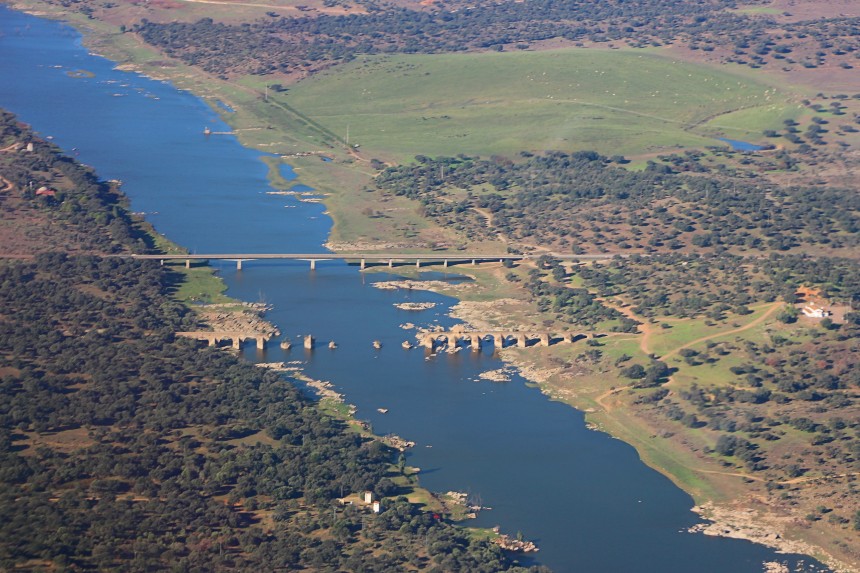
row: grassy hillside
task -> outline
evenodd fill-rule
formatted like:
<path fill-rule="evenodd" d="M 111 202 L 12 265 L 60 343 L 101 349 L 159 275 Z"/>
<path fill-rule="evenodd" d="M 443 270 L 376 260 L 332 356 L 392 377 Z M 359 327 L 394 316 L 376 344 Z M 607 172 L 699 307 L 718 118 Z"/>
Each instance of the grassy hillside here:
<path fill-rule="evenodd" d="M 632 155 L 684 147 L 700 147 L 714 143 L 712 135 L 759 139 L 762 128 L 779 128 L 782 120 L 799 112 L 785 94 L 766 84 L 647 53 L 611 50 L 559 50 L 538 52 L 366 57 L 303 81 L 279 97 L 343 138 L 349 130 L 350 144 L 359 144 L 364 152 L 398 160 L 417 154 L 513 154 L 525 149 L 594 149 L 603 153 Z M 749 124 L 729 122 L 730 129 L 719 129 L 719 116 L 743 109 L 752 109 L 745 115 L 756 120 Z"/>

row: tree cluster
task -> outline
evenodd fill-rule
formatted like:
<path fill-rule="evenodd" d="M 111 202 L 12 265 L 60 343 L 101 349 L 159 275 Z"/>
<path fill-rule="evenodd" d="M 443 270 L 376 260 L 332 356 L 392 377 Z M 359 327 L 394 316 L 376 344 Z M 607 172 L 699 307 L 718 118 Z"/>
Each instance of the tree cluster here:
<path fill-rule="evenodd" d="M 710 176 L 694 176 L 672 173 L 665 165 L 655 164 L 641 173 L 619 168 L 609 159 L 592 152 L 551 152 L 540 155 L 527 154 L 518 162 L 502 158 L 483 159 L 464 157 L 433 159 L 419 155 L 416 164 L 385 169 L 374 182 L 375 189 L 420 200 L 424 214 L 440 223 L 457 228 L 472 238 L 498 238 L 512 242 L 568 249 L 575 253 L 587 251 L 613 251 L 668 252 L 693 249 L 699 252 L 757 252 L 802 250 L 807 247 L 842 248 L 860 245 L 860 197 L 852 190 L 827 187 L 782 187 L 759 181 L 741 181 Z"/>
<path fill-rule="evenodd" d="M 732 60 L 758 67 L 769 60 L 782 59 L 804 39 L 814 37 L 817 42 L 816 62 L 823 62 L 825 55 L 840 56 L 856 51 L 857 19 L 846 17 L 780 26 L 770 19 L 734 12 L 735 1 L 719 0 L 681 4 L 667 0 L 613 0 L 597 3 L 536 0 L 522 3 L 472 2 L 452 2 L 426 9 L 368 3 L 366 12 L 341 15 L 308 15 L 296 18 L 270 18 L 238 24 L 224 24 L 205 18 L 193 23 L 142 21 L 133 28 L 145 41 L 186 62 L 217 74 L 293 72 L 311 72 L 362 54 L 399 53 L 434 53 L 485 50 L 523 49 L 547 39 L 561 39 L 573 42 L 621 43 L 640 48 L 679 42 L 707 52 L 722 47 Z"/>

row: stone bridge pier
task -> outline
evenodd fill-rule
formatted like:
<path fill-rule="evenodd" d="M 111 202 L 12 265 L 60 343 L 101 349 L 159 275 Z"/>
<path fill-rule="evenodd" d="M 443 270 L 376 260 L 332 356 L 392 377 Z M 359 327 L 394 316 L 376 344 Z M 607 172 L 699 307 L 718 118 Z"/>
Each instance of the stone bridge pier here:
<path fill-rule="evenodd" d="M 451 330 L 419 333 L 417 337 L 420 345 L 433 351 L 438 346 L 444 344 L 455 346 L 461 343 L 466 344 L 474 351 L 480 351 L 482 344 L 485 340 L 492 340 L 496 349 L 504 348 L 509 339 L 519 348 L 528 348 L 530 341 L 534 341 L 534 346 L 547 347 L 553 344 L 553 340 L 559 340 L 563 342 L 572 343 L 576 338 L 594 336 L 594 334 L 580 333 L 562 333 L 554 336 L 548 332 L 489 331 L 466 331 L 461 328 L 455 327 Z"/>
<path fill-rule="evenodd" d="M 226 341 L 230 341 L 233 349 L 240 350 L 243 342 L 252 339 L 256 341 L 256 348 L 260 350 L 265 349 L 266 344 L 271 338 L 270 334 L 259 333 L 204 331 L 194 331 L 192 332 L 177 332 L 177 336 L 199 340 L 206 342 L 208 346 L 216 346 L 220 343 Z"/>

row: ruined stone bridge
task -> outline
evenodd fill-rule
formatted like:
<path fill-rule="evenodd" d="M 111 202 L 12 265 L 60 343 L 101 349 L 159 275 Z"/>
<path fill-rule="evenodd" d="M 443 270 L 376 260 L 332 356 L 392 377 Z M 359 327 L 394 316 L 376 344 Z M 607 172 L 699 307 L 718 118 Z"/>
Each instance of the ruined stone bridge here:
<path fill-rule="evenodd" d="M 416 335 L 421 346 L 431 350 L 443 344 L 455 347 L 461 343 L 468 343 L 473 350 L 480 350 L 482 342 L 492 340 L 496 349 L 504 348 L 507 343 L 512 343 L 521 348 L 529 347 L 530 343 L 540 346 L 549 346 L 557 342 L 566 342 L 571 343 L 577 340 L 596 337 L 597 333 L 552 333 L 544 331 L 496 330 L 477 330 L 473 331 L 455 327 L 447 331 L 436 331 L 422 332 Z"/>
<path fill-rule="evenodd" d="M 189 331 L 187 332 L 177 332 L 176 335 L 179 336 L 207 342 L 209 346 L 215 346 L 224 341 L 231 341 L 233 349 L 240 350 L 241 344 L 247 340 L 256 340 L 256 347 L 261 350 L 265 348 L 266 343 L 272 338 L 272 335 L 258 332 L 220 331 Z"/>

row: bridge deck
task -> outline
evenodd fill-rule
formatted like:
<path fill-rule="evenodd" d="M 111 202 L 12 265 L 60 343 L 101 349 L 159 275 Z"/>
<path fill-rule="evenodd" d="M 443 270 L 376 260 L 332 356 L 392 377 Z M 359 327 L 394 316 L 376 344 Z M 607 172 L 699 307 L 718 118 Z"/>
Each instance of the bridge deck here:
<path fill-rule="evenodd" d="M 377 261 L 400 260 L 482 260 L 514 260 L 535 259 L 541 256 L 537 254 L 518 255 L 514 254 L 441 253 L 431 253 L 281 253 L 260 253 L 164 254 L 143 254 L 121 255 L 135 259 L 150 260 L 201 260 L 212 259 L 235 260 L 242 259 L 246 260 L 265 259 L 309 260 L 354 260 L 363 259 Z M 592 260 L 609 259 L 617 255 L 607 254 L 585 254 L 581 255 L 550 253 L 546 253 L 549 257 L 566 260 Z"/>

